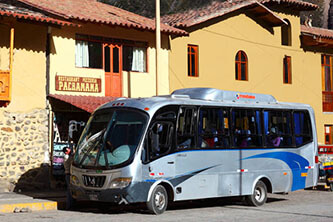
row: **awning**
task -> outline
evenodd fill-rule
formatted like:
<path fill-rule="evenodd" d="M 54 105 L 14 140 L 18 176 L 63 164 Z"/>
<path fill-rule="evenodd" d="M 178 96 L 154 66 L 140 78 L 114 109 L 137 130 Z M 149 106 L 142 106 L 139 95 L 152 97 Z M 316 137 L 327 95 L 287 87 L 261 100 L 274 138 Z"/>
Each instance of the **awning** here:
<path fill-rule="evenodd" d="M 48 95 L 48 98 L 55 99 L 66 103 L 76 107 L 87 112 L 91 113 L 97 108 L 101 105 L 114 100 L 116 99 L 116 97 L 112 97 L 92 96 L 83 96 L 63 95 L 55 94 L 52 94 Z"/>

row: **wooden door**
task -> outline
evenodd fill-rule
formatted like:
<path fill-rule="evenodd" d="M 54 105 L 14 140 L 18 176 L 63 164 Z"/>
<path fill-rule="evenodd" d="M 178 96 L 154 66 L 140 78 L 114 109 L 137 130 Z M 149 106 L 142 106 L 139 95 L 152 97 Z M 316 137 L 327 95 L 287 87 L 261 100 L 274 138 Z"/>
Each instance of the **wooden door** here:
<path fill-rule="evenodd" d="M 122 95 L 122 46 L 117 44 L 104 44 L 104 59 L 105 81 L 105 96 L 121 97 Z"/>

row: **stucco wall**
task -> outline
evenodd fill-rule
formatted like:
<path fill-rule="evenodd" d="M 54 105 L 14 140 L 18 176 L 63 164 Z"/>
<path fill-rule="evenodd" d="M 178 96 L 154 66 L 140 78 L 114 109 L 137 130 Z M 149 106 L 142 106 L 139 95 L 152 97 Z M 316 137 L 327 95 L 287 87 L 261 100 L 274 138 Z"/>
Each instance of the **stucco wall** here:
<path fill-rule="evenodd" d="M 11 190 L 17 185 L 23 185 L 27 189 L 35 187 L 40 188 L 48 183 L 48 170 L 45 171 L 41 170 L 41 166 L 48 158 L 48 113 L 46 109 L 46 59 L 45 55 L 47 26 L 27 23 L 21 23 L 11 20 L 15 31 L 12 82 L 12 99 L 8 106 L 0 108 L 0 191 L 6 191 Z M 10 23 L 6 24 L 1 23 L 0 28 L 1 32 L 0 39 L 0 70 L 9 70 L 9 49 Z M 8 21 L 4 18 L 3 22 Z M 38 177 L 43 178 L 39 181 Z"/>
<path fill-rule="evenodd" d="M 103 69 L 79 68 L 75 67 L 75 34 L 82 34 L 106 37 L 138 41 L 143 41 L 148 43 L 147 57 L 148 63 L 148 72 L 143 73 L 137 72 L 130 72 L 130 73 L 123 71 L 123 89 L 122 94 L 126 97 L 142 97 L 155 95 L 156 90 L 155 53 L 155 40 L 154 33 L 145 31 L 139 31 L 131 29 L 92 24 L 86 24 L 79 28 L 66 27 L 59 29 L 53 27 L 52 31 L 51 68 L 50 75 L 50 93 L 77 95 L 82 95 L 105 96 L 105 74 Z M 102 80 L 102 89 L 101 93 L 64 92 L 55 90 L 55 75 L 74 76 L 101 78 Z M 169 92 L 168 73 L 168 40 L 167 36 L 163 36 L 161 55 L 162 60 L 161 65 L 161 70 L 159 74 L 159 94 L 165 94 Z"/>
<path fill-rule="evenodd" d="M 212 87 L 227 90 L 271 94 L 279 101 L 292 102 L 308 103 L 315 109 L 317 121 L 317 127 L 319 135 L 318 139 L 320 143 L 324 142 L 323 122 L 333 122 L 333 117 L 322 114 L 321 79 L 321 53 L 305 52 L 300 46 L 300 23 L 299 16 L 295 15 L 280 14 L 281 18 L 289 20 L 291 24 L 292 36 L 292 46 L 281 46 L 281 28 L 277 27 L 270 29 L 263 26 L 258 22 L 249 17 L 244 14 L 235 14 L 227 18 L 216 20 L 210 24 L 206 23 L 196 27 L 190 33 L 189 37 L 182 37 L 171 40 L 170 65 L 169 73 L 170 75 L 170 91 L 181 88 L 188 87 Z M 190 44 L 199 45 L 199 77 L 187 77 L 187 45 Z M 243 50 L 247 54 L 248 60 L 248 81 L 243 81 L 235 80 L 235 58 L 236 54 L 239 50 Z M 283 84 L 283 59 L 286 55 L 291 56 L 292 70 L 292 84 Z"/>

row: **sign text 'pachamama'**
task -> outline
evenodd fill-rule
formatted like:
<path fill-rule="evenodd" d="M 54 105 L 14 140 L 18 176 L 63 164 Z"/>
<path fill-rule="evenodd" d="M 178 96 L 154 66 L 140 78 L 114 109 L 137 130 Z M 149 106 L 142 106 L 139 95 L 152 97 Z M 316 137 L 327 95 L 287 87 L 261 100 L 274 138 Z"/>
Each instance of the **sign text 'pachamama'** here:
<path fill-rule="evenodd" d="M 56 90 L 59 91 L 65 91 L 80 92 L 97 93 L 101 92 L 101 79 L 97 78 L 83 77 L 63 76 L 56 76 Z"/>

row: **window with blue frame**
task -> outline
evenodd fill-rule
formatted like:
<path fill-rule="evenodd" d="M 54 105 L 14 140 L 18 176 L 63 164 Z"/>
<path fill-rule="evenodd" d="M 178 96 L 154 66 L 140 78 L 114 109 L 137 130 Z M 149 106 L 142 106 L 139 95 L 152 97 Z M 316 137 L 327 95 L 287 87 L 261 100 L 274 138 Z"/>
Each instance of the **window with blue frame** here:
<path fill-rule="evenodd" d="M 312 133 L 309 115 L 307 112 L 303 111 L 294 111 L 293 115 L 294 123 L 294 128 L 295 140 L 296 146 L 300 146 L 312 141 Z"/>
<path fill-rule="evenodd" d="M 292 123 L 291 118 L 291 111 L 271 110 L 265 110 L 263 113 L 264 124 L 265 138 L 265 142 L 266 146 L 271 147 L 289 147 L 293 146 L 293 137 L 291 123 Z"/>

